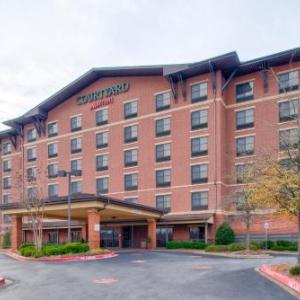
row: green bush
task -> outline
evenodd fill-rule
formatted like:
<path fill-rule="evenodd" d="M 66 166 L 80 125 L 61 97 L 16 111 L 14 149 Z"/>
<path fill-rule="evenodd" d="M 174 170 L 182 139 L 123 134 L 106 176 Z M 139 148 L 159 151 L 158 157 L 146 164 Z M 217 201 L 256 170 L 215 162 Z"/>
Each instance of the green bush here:
<path fill-rule="evenodd" d="M 276 245 L 272 247 L 271 250 L 276 251 L 297 251 L 298 249 L 297 245 L 286 246 L 282 246 Z"/>
<path fill-rule="evenodd" d="M 10 239 L 10 234 L 11 233 L 7 232 L 3 235 L 3 240 L 2 247 L 3 249 L 7 249 L 10 248 L 11 244 Z"/>
<path fill-rule="evenodd" d="M 290 268 L 289 272 L 290 274 L 295 276 L 300 275 L 300 265 L 296 265 L 294 266 L 291 268 Z"/>
<path fill-rule="evenodd" d="M 207 246 L 207 244 L 202 242 L 194 241 L 169 241 L 168 243 L 167 241 L 166 248 L 169 249 L 205 249 Z"/>
<path fill-rule="evenodd" d="M 277 240 L 276 243 L 277 246 L 288 247 L 296 245 L 296 243 L 291 241 L 285 240 Z"/>
<path fill-rule="evenodd" d="M 33 245 L 29 246 L 29 245 L 22 248 L 19 248 L 21 255 L 28 257 L 31 256 L 35 256 L 36 250 L 34 246 Z"/>
<path fill-rule="evenodd" d="M 64 253 L 81 253 L 86 252 L 90 250 L 90 248 L 87 244 L 81 243 L 67 243 L 65 244 L 64 245 Z"/>
<path fill-rule="evenodd" d="M 206 252 L 227 252 L 228 250 L 228 246 L 226 245 L 210 245 L 206 248 Z"/>
<path fill-rule="evenodd" d="M 65 254 L 64 245 L 56 245 L 48 244 L 50 245 L 46 245 L 42 248 L 42 252 L 43 256 L 59 255 L 64 254 Z"/>
<path fill-rule="evenodd" d="M 250 250 L 255 251 L 259 250 L 261 248 L 255 243 L 250 243 Z"/>
<path fill-rule="evenodd" d="M 234 232 L 227 222 L 225 222 L 219 226 L 216 233 L 215 241 L 217 245 L 226 245 L 234 243 L 235 239 L 235 235 Z"/>
<path fill-rule="evenodd" d="M 246 249 L 245 245 L 240 243 L 233 243 L 229 245 L 228 246 L 228 250 L 231 251 L 241 251 Z"/>
<path fill-rule="evenodd" d="M 275 245 L 274 241 L 269 240 L 266 242 L 267 241 L 263 241 L 259 242 L 259 248 L 264 249 L 270 249 L 275 246 Z"/>

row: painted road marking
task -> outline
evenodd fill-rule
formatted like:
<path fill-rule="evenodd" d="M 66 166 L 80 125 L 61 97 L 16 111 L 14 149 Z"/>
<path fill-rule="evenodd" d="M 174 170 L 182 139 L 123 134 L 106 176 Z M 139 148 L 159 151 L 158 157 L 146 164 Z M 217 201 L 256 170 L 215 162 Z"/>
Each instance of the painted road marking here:
<path fill-rule="evenodd" d="M 134 260 L 130 262 L 134 263 L 143 263 L 146 261 L 144 260 Z"/>
<path fill-rule="evenodd" d="M 207 265 L 196 264 L 195 266 L 194 264 L 192 268 L 198 270 L 212 269 L 211 268 L 211 267 Z"/>
<path fill-rule="evenodd" d="M 101 279 L 97 279 L 93 280 L 94 283 L 101 284 L 111 284 L 116 282 L 119 281 L 113 278 L 103 278 Z"/>

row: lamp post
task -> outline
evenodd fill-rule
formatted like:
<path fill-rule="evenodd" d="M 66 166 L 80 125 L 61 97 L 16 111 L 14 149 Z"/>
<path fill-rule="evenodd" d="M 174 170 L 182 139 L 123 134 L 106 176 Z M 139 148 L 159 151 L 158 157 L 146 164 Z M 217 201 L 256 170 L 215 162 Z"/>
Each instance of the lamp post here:
<path fill-rule="evenodd" d="M 70 170 L 72 171 L 59 170 L 58 173 L 58 177 L 68 177 L 68 225 L 67 223 L 68 231 L 68 237 L 67 239 L 70 244 L 71 241 L 71 177 L 74 176 L 80 176 L 82 175 L 82 171 L 80 170 Z"/>

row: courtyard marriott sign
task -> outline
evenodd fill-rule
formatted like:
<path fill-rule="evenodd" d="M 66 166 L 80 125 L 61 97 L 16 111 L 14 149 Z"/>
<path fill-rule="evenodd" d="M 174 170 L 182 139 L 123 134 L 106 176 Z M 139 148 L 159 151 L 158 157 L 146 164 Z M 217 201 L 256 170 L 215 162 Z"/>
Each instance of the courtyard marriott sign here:
<path fill-rule="evenodd" d="M 110 104 L 113 102 L 113 96 L 122 93 L 127 92 L 129 89 L 129 83 L 123 83 L 102 89 L 100 89 L 86 95 L 82 95 L 78 97 L 77 97 L 76 101 L 77 105 L 80 105 L 100 100 L 102 100 L 98 102 L 93 104 L 91 108 L 92 109 L 94 109 L 105 105 Z"/>

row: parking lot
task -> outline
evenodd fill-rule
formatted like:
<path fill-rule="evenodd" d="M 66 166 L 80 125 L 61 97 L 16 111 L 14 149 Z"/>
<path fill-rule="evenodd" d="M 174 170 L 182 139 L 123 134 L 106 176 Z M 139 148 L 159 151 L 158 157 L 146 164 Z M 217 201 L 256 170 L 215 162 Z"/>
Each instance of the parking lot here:
<path fill-rule="evenodd" d="M 262 263 L 295 262 L 295 258 L 289 257 L 278 257 L 267 259 L 234 259 L 198 256 L 186 254 L 165 253 L 161 252 L 136 251 L 128 253 L 122 253 L 111 259 L 96 261 L 58 263 L 28 262 L 17 261 L 0 253 L 0 275 L 12 280 L 12 284 L 0 289 L 0 300 L 65 299 L 115 299 L 231 299 L 295 299 L 291 295 L 257 273 L 254 268 Z"/>

